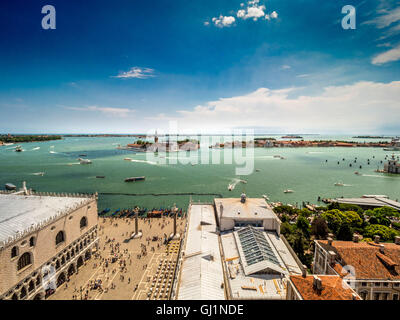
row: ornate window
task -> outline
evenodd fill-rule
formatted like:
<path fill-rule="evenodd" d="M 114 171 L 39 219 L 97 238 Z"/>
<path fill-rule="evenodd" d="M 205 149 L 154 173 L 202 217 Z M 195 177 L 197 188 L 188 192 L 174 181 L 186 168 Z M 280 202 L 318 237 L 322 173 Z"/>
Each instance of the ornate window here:
<path fill-rule="evenodd" d="M 32 264 L 31 254 L 28 252 L 24 252 L 26 253 L 22 254 L 18 261 L 18 270 L 20 270 L 29 265 Z"/>
<path fill-rule="evenodd" d="M 16 246 L 14 246 L 11 251 L 11 258 L 13 258 L 17 256 L 18 254 L 18 247 Z"/>
<path fill-rule="evenodd" d="M 63 231 L 59 231 L 56 236 L 56 245 L 57 245 L 65 241 L 65 235 Z"/>
<path fill-rule="evenodd" d="M 31 237 L 29 240 L 29 243 L 30 247 L 36 246 L 35 245 L 35 237 Z"/>
<path fill-rule="evenodd" d="M 80 221 L 80 228 L 83 228 L 87 226 L 87 219 L 86 217 L 82 217 Z"/>

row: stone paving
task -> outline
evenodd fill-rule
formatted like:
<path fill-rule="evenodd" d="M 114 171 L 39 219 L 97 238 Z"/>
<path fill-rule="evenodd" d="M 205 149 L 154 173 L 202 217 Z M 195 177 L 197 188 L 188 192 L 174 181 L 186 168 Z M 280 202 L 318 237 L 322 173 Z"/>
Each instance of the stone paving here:
<path fill-rule="evenodd" d="M 163 242 L 164 235 L 169 236 L 173 231 L 173 218 L 155 218 L 139 219 L 139 229 L 144 235 L 139 239 L 129 239 L 134 229 L 134 218 L 99 218 L 99 252 L 93 253 L 92 258 L 79 268 L 78 273 L 72 275 L 68 281 L 57 288 L 56 292 L 47 299 L 64 300 L 76 299 L 101 300 L 169 299 L 181 240 L 172 240 L 166 246 Z M 183 237 L 186 218 L 177 218 L 177 232 Z"/>

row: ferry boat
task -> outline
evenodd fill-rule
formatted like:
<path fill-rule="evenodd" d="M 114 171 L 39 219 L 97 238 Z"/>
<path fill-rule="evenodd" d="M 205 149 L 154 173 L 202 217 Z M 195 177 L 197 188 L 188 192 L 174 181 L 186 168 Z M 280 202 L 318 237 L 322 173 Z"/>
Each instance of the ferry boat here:
<path fill-rule="evenodd" d="M 124 181 L 127 182 L 132 182 L 145 180 L 145 176 L 140 176 L 142 177 L 130 177 L 125 179 Z"/>

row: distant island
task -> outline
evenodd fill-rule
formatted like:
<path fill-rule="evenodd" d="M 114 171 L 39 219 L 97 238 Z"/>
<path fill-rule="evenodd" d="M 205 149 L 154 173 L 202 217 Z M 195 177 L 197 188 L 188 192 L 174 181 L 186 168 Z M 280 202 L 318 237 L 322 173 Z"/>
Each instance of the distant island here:
<path fill-rule="evenodd" d="M 54 140 L 61 140 L 63 136 L 59 135 L 14 135 L 9 134 L 5 135 L 0 135 L 0 145 L 8 143 L 14 143 L 33 142 L 49 141 Z"/>
<path fill-rule="evenodd" d="M 281 137 L 283 139 L 303 139 L 303 137 L 298 135 L 286 135 Z"/>
<path fill-rule="evenodd" d="M 368 135 L 364 136 L 356 136 L 352 138 L 359 138 L 374 139 L 394 139 L 394 137 L 386 136 L 373 136 Z"/>

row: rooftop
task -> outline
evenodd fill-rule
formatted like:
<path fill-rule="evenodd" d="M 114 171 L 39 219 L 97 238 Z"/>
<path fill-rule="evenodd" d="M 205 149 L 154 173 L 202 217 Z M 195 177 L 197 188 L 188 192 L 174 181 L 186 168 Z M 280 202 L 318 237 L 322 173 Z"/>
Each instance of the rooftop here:
<path fill-rule="evenodd" d="M 298 292 L 304 300 L 353 300 L 353 296 L 355 293 L 347 284 L 341 277 L 333 275 L 318 275 L 318 277 L 321 281 L 322 285 L 322 289 L 318 290 L 313 286 L 314 278 L 311 274 L 305 277 L 296 275 L 292 275 L 290 279 Z M 355 299 L 360 300 L 357 294 Z"/>
<path fill-rule="evenodd" d="M 400 245 L 393 243 L 384 243 L 378 244 L 374 243 L 345 241 L 333 241 L 331 246 L 329 245 L 327 240 L 316 240 L 326 251 L 334 251 L 341 258 L 343 265 L 350 265 L 354 267 L 357 279 L 385 279 L 400 280 Z M 341 264 L 337 264 L 333 267 L 339 275 L 347 273 L 342 268 Z M 384 245 L 384 254 L 380 250 L 380 246 Z"/>
<path fill-rule="evenodd" d="M 302 272 L 295 259 L 291 254 L 283 239 L 274 232 L 251 227 L 246 227 L 235 231 L 229 231 L 221 233 L 221 240 L 224 257 L 224 262 L 228 274 L 226 276 L 228 280 L 232 299 L 267 299 L 271 300 L 286 299 L 286 274 L 301 274 Z"/>
<path fill-rule="evenodd" d="M 231 218 L 235 218 L 239 217 L 243 219 L 256 219 L 260 220 L 268 218 L 276 219 L 276 215 L 271 208 L 263 198 L 246 198 L 246 202 L 242 203 L 240 198 L 225 198 L 221 199 L 214 199 L 218 217 Z"/>
<path fill-rule="evenodd" d="M 217 229 L 214 213 L 214 209 L 212 205 L 201 205 L 193 204 L 189 207 L 190 212 L 188 224 L 187 235 L 179 283 L 178 300 L 225 300 L 224 289 L 220 286 L 224 282 L 221 258 L 219 247 Z"/>
<path fill-rule="evenodd" d="M 88 200 L 88 198 L 83 196 L 81 197 L 71 197 L 60 195 L 50 196 L 15 194 L 0 194 L 0 245 L 15 238 L 17 238 L 25 232 L 39 226 L 53 218 L 81 205 L 85 204 Z"/>
<path fill-rule="evenodd" d="M 400 202 L 395 201 L 384 197 L 363 197 L 361 198 L 339 198 L 335 199 L 336 202 L 344 204 L 353 204 L 363 206 L 380 207 L 384 206 L 388 206 L 398 210 L 400 210 Z"/>

